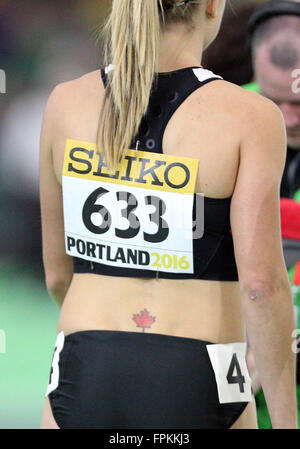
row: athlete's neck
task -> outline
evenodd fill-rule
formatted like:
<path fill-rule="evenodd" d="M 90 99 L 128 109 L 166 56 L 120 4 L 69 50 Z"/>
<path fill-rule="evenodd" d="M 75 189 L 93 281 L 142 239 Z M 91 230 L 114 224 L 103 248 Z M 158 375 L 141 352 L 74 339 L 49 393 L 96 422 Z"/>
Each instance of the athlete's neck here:
<path fill-rule="evenodd" d="M 176 28 L 164 32 L 160 40 L 158 62 L 156 72 L 168 72 L 188 67 L 198 67 L 202 65 L 201 63 L 203 50 L 203 38 L 202 33 L 197 30 L 193 33 L 187 33 L 185 29 L 177 25 Z"/>

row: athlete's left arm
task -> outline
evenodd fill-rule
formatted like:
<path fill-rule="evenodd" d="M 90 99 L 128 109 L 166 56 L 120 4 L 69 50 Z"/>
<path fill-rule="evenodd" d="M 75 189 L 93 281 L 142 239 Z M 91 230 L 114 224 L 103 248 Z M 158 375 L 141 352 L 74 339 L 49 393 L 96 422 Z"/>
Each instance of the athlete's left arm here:
<path fill-rule="evenodd" d="M 57 131 L 56 122 L 58 116 L 59 106 L 62 100 L 64 87 L 61 85 L 56 87 L 50 96 L 45 111 L 41 133 L 40 146 L 40 198 L 42 229 L 42 241 L 44 270 L 47 289 L 51 297 L 61 306 L 68 289 L 73 276 L 73 267 L 72 258 L 65 253 L 62 193 L 61 186 L 56 177 L 53 165 L 53 158 L 52 149 L 53 137 Z"/>

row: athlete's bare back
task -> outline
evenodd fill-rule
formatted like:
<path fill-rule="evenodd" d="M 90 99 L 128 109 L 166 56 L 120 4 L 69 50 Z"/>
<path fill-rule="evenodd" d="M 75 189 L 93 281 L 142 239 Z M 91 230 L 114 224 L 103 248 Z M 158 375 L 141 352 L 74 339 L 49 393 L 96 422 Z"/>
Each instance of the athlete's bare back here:
<path fill-rule="evenodd" d="M 191 94 L 173 115 L 165 131 L 163 141 L 163 153 L 195 158 L 200 161 L 195 191 L 212 198 L 226 198 L 232 196 L 231 223 L 239 274 L 243 276 L 248 262 L 253 256 L 255 231 L 247 228 L 254 216 L 257 233 L 264 233 L 264 228 L 258 229 L 256 213 L 259 209 L 256 198 L 263 186 L 260 180 L 250 183 L 251 173 L 258 169 L 258 164 L 272 160 L 270 154 L 258 156 L 257 146 L 261 144 L 261 151 L 272 146 L 282 131 L 279 125 L 281 118 L 276 106 L 264 97 L 222 80 L 201 87 Z M 89 273 L 83 274 L 75 273 L 73 277 L 62 305 L 57 331 L 63 330 L 66 335 L 79 330 L 117 330 L 143 332 L 132 316 L 146 310 L 150 317 L 155 317 L 147 332 L 194 338 L 217 343 L 225 343 L 235 341 L 246 341 L 245 325 L 242 310 L 240 284 L 236 282 L 189 279 L 151 279 L 103 276 Z M 63 164 L 66 138 L 87 142 L 96 142 L 98 122 L 104 90 L 99 70 L 72 81 L 59 85 L 51 95 L 45 115 L 41 145 L 41 160 L 42 167 L 49 160 L 48 170 L 53 170 L 53 176 L 41 182 L 42 192 L 57 190 L 56 204 L 57 218 L 48 223 L 45 215 L 43 242 L 45 265 L 55 264 L 70 272 L 72 268 L 72 257 L 65 255 L 61 189 Z M 249 404 L 243 417 L 250 413 L 248 427 L 255 426 L 254 405 Z M 280 170 L 284 156 L 278 153 L 270 170 Z M 275 256 L 261 239 L 261 251 L 265 251 L 266 258 Z M 272 130 L 268 142 L 265 136 L 265 127 L 270 125 Z M 247 174 L 243 165 L 240 174 L 241 151 L 247 165 Z M 242 201 L 250 201 L 243 211 Z M 52 203 L 47 205 L 47 194 L 44 201 L 45 206 L 52 207 Z M 252 157 L 244 157 L 252 151 Z M 274 233 L 280 231 L 275 225 Z M 259 139 L 264 135 L 264 143 Z"/>

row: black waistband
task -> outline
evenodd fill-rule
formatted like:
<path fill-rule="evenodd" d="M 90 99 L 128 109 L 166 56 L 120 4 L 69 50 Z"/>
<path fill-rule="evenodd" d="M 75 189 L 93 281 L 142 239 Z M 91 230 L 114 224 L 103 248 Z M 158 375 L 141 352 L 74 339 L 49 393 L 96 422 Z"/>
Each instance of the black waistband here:
<path fill-rule="evenodd" d="M 145 344 L 146 342 L 159 344 L 164 343 L 177 345 L 194 345 L 198 347 L 206 348 L 206 345 L 213 344 L 214 343 L 190 337 L 175 336 L 167 334 L 148 332 L 122 331 L 120 330 L 84 330 L 80 331 L 76 331 L 65 336 L 65 342 L 74 342 L 82 339 L 98 341 L 118 340 L 128 340 Z"/>

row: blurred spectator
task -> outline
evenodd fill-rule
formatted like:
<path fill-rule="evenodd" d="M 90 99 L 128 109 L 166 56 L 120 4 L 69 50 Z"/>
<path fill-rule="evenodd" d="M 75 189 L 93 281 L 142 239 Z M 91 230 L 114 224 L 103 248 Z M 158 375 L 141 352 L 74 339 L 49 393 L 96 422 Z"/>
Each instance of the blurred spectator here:
<path fill-rule="evenodd" d="M 257 83 L 257 90 L 263 95 L 269 98 L 275 102 L 281 110 L 286 124 L 288 144 L 286 164 L 282 180 L 281 189 L 281 197 L 294 197 L 300 187 L 300 108 L 299 85 L 297 89 L 294 73 L 300 66 L 300 16 L 292 15 L 278 15 L 267 19 L 258 25 L 254 33 L 252 41 L 252 54 L 255 79 Z"/>

